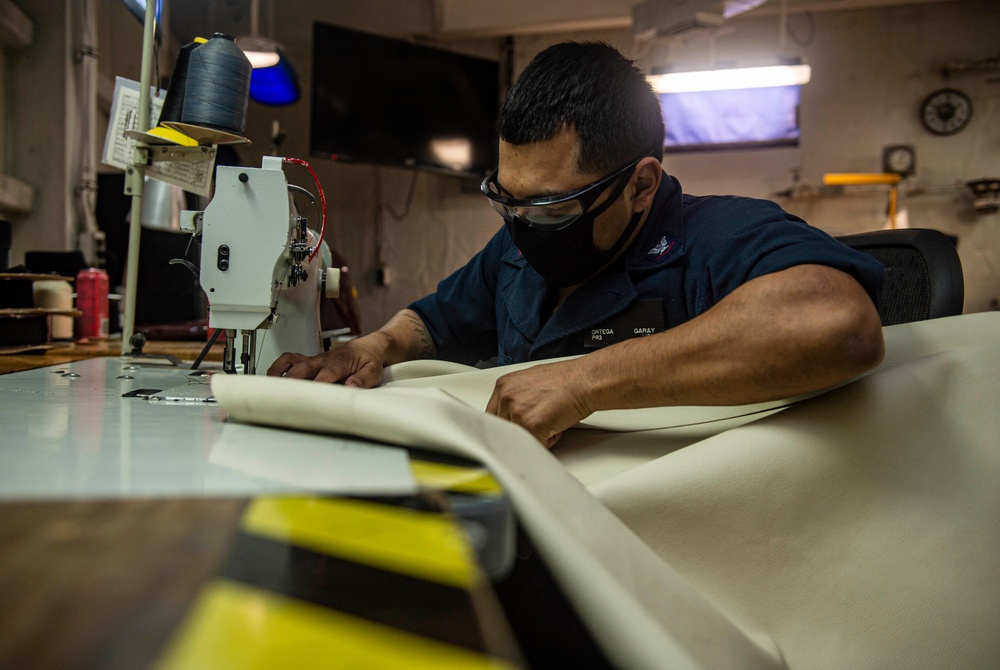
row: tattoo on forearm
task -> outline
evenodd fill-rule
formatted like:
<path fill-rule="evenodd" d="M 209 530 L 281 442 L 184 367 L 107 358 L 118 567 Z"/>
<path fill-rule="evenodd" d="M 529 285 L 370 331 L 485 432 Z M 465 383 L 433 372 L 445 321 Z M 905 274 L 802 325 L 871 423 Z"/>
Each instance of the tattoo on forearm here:
<path fill-rule="evenodd" d="M 414 331 L 419 335 L 421 346 L 417 356 L 420 358 L 431 358 L 435 355 L 436 349 L 435 345 L 423 321 L 417 316 L 413 314 L 404 314 L 403 317 L 410 322 Z"/>

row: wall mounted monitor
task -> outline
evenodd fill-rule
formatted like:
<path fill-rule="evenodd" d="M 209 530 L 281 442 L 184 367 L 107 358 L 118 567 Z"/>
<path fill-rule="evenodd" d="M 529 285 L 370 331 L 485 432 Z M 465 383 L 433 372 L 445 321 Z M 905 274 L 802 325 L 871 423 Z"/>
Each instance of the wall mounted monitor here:
<path fill-rule="evenodd" d="M 341 161 L 412 167 L 482 177 L 497 165 L 496 115 L 499 104 L 500 68 L 496 61 L 316 22 L 313 31 L 310 155 Z"/>

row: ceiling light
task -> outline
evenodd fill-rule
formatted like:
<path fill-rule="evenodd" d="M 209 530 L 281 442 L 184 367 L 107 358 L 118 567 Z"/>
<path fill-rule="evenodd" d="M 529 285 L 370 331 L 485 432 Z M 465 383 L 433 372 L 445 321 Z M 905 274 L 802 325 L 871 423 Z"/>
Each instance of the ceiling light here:
<path fill-rule="evenodd" d="M 279 46 L 274 40 L 268 38 L 255 35 L 249 36 L 241 36 L 236 39 L 236 43 L 243 51 L 253 68 L 264 68 L 276 65 L 280 61 Z"/>
<path fill-rule="evenodd" d="M 810 80 L 811 70 L 810 65 L 798 64 L 743 68 L 721 69 L 690 72 L 676 72 L 647 76 L 648 81 L 657 93 L 674 93 L 790 86 L 806 84 Z"/>
<path fill-rule="evenodd" d="M 253 68 L 251 76 L 249 95 L 250 99 L 261 104 L 276 106 L 288 105 L 297 101 L 301 95 L 296 74 L 291 64 L 276 41 L 258 34 L 259 0 L 251 0 L 251 35 L 236 38 L 236 43 L 243 51 Z"/>

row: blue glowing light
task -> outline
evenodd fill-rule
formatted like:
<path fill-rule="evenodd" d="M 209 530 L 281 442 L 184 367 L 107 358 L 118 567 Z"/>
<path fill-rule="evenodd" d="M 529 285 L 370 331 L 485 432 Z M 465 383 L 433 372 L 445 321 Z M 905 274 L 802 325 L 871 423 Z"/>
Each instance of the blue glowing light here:
<path fill-rule="evenodd" d="M 271 67 L 254 69 L 251 76 L 249 96 L 251 100 L 261 104 L 276 106 L 292 104 L 300 98 L 300 92 L 297 77 L 288 60 L 279 51 L 280 57 L 279 62 Z"/>

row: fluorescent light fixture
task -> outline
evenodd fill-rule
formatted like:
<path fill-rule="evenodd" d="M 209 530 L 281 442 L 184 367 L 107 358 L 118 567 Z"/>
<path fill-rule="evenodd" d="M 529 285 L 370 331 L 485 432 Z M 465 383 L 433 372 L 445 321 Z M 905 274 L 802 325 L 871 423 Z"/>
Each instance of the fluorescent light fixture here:
<path fill-rule="evenodd" d="M 737 15 L 755 8 L 765 3 L 768 0 L 725 0 L 723 7 L 723 14 L 724 18 L 728 19 Z"/>
<path fill-rule="evenodd" d="M 674 93 L 790 86 L 808 83 L 811 75 L 810 65 L 798 64 L 757 67 L 669 73 L 646 77 L 656 93 Z"/>

